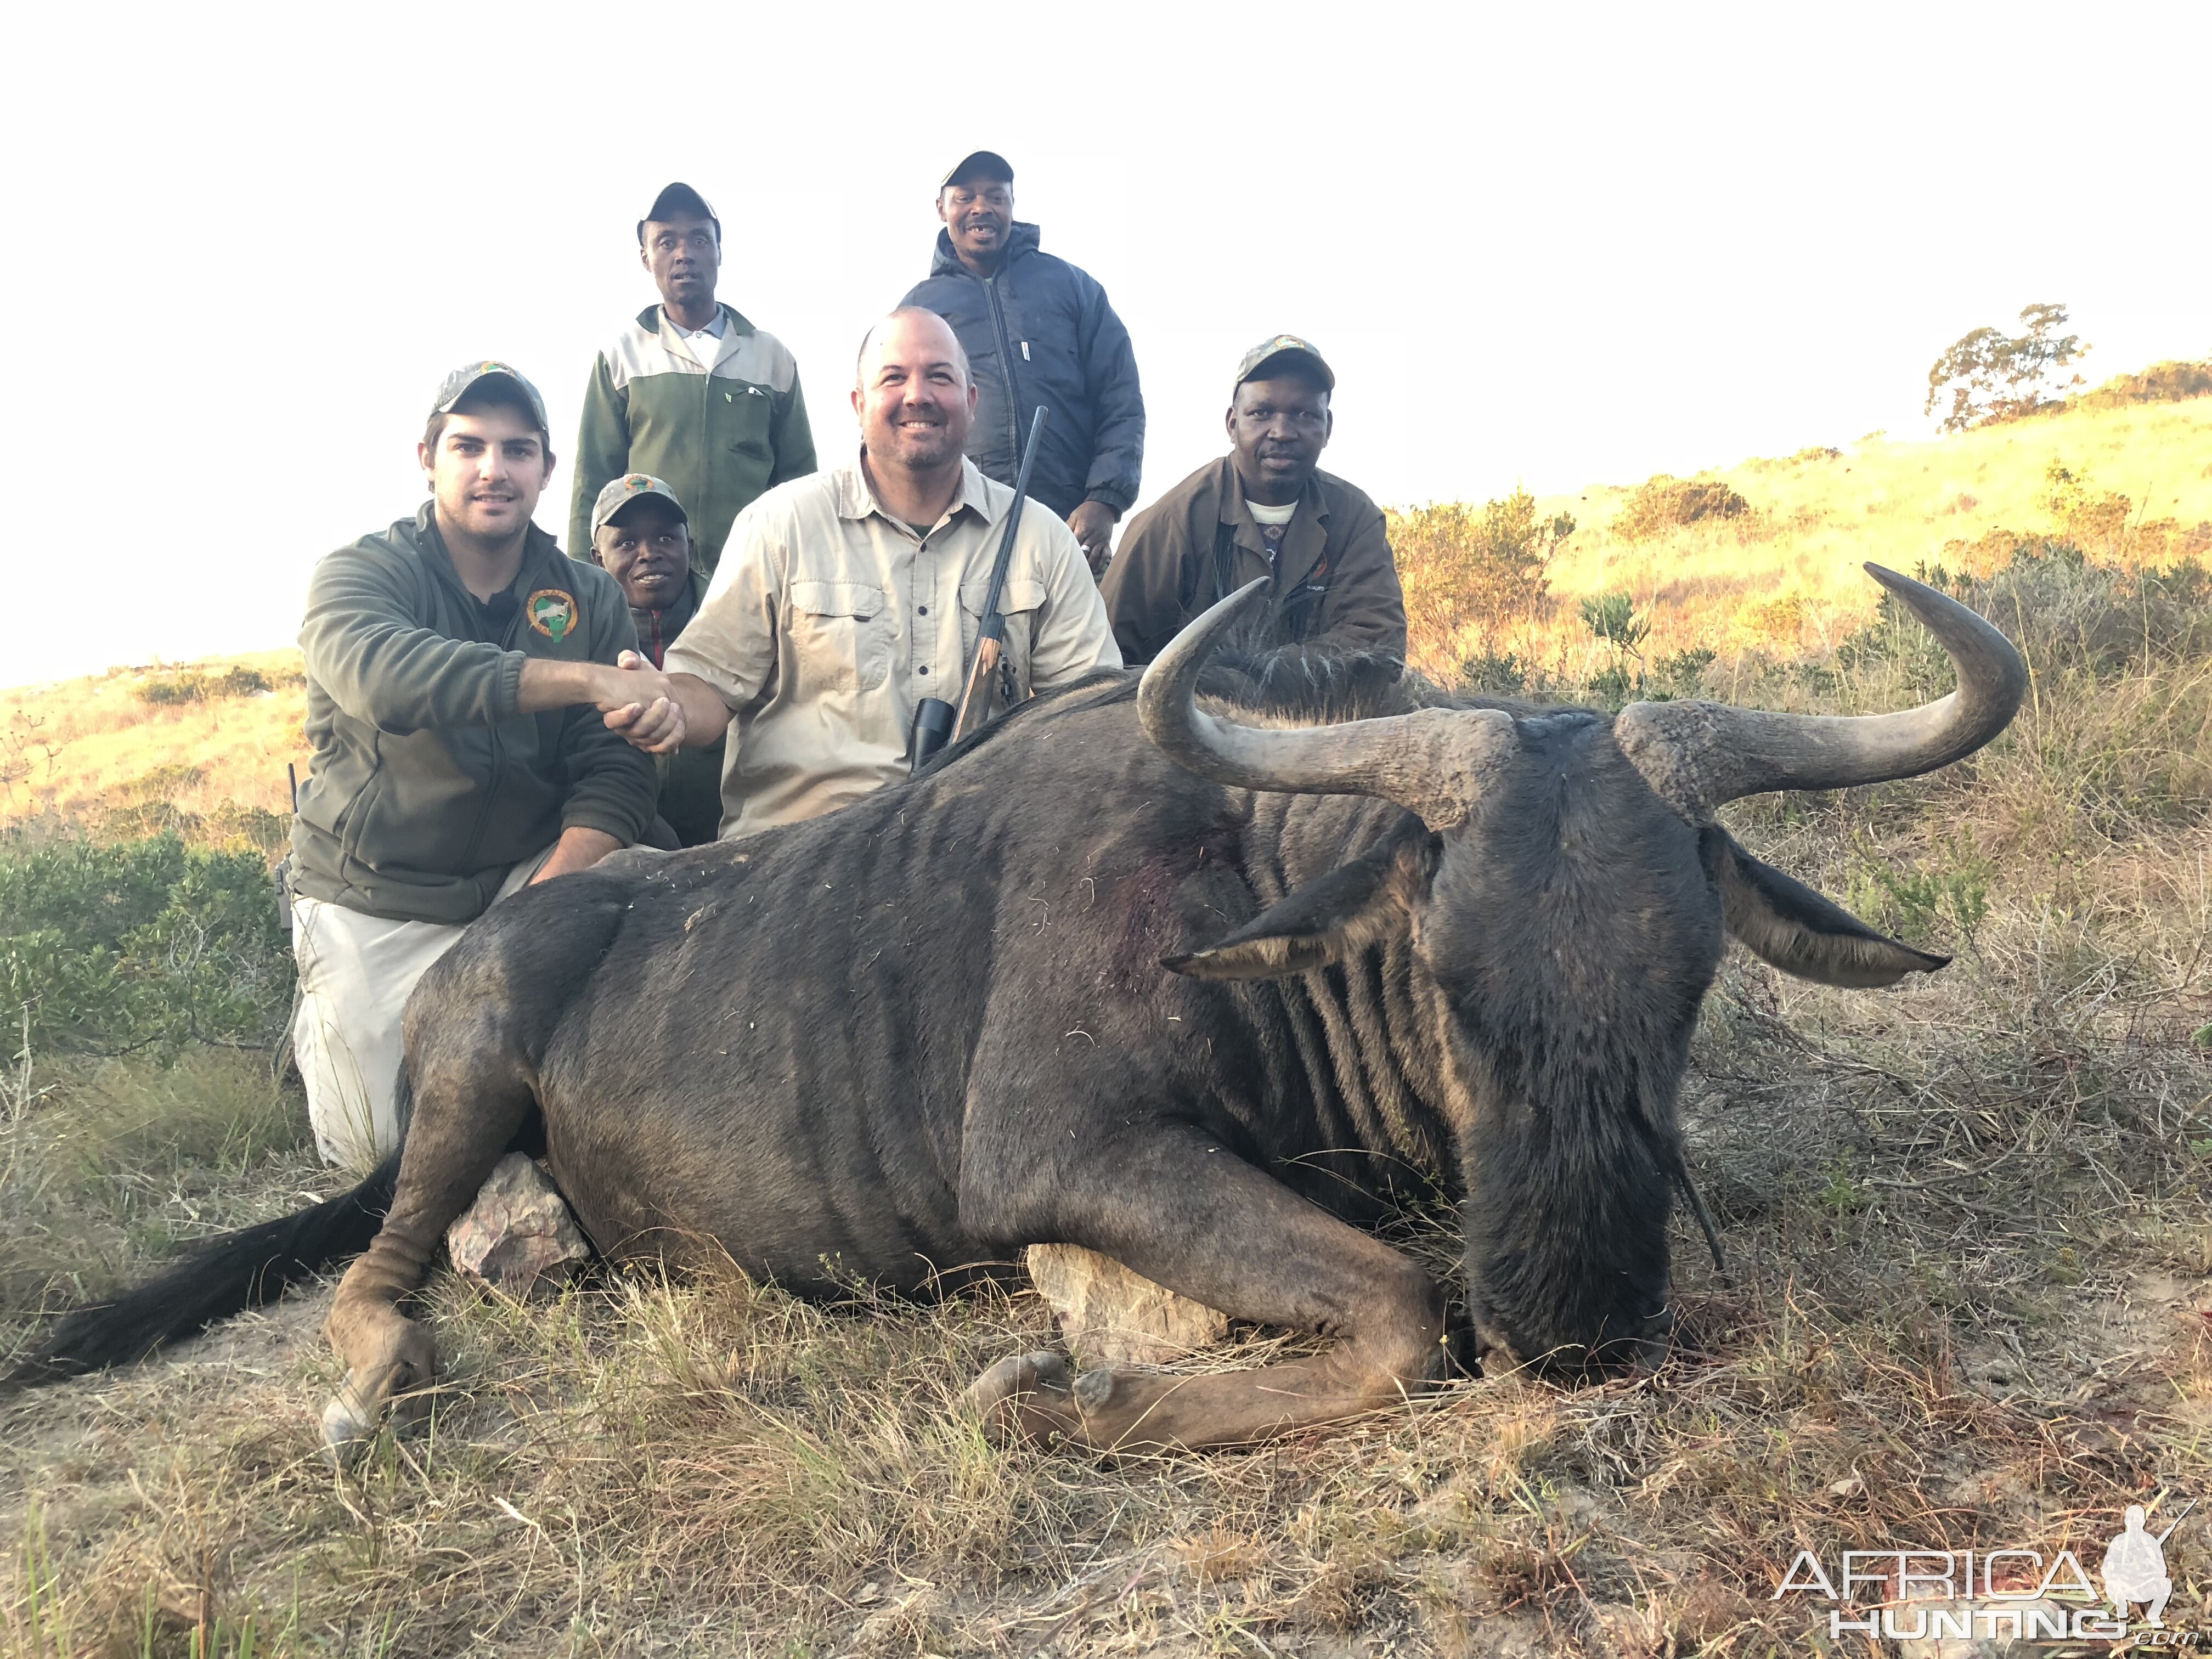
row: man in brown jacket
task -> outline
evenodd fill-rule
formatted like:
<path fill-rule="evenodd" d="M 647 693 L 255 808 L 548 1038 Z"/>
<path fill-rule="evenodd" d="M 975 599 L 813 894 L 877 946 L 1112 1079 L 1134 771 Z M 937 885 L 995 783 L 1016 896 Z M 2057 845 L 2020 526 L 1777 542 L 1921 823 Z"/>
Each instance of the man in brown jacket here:
<path fill-rule="evenodd" d="M 1193 473 L 1133 520 L 1101 586 L 1123 659 L 1133 665 L 1150 661 L 1184 625 L 1224 595 L 1261 576 L 1273 582 L 1272 627 L 1266 636 L 1245 641 L 1255 648 L 1300 641 L 1403 655 L 1407 640 L 1403 599 L 1381 511 L 1364 492 L 1316 466 L 1332 430 L 1333 373 L 1310 342 L 1280 334 L 1249 350 L 1240 365 L 1225 422 L 1233 451 Z"/>

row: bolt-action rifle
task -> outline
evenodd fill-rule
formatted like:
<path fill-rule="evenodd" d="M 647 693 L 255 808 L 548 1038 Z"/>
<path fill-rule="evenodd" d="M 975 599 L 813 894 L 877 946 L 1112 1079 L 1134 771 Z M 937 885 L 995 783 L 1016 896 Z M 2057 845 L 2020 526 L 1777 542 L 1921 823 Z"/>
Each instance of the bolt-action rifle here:
<path fill-rule="evenodd" d="M 957 709 L 943 699 L 925 696 L 918 701 L 910 734 L 910 775 L 919 775 L 942 748 L 979 729 L 990 718 L 993 690 L 1003 655 L 1006 621 L 1001 606 L 1011 558 L 1048 410 L 1042 404 L 1036 410 L 994 566 L 969 676 Z"/>

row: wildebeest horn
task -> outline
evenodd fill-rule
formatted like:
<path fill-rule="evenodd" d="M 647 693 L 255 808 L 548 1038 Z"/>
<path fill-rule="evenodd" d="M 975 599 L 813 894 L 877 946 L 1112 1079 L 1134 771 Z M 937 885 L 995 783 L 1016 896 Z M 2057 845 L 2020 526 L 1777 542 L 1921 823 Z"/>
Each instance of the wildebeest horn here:
<path fill-rule="evenodd" d="M 1466 820 L 1493 772 L 1516 748 L 1511 717 L 1502 711 L 1432 709 L 1323 726 L 1260 728 L 1219 719 L 1196 707 L 1196 687 L 1200 672 L 1219 638 L 1261 596 L 1269 581 L 1261 577 L 1214 605 L 1178 635 L 1146 671 L 1138 695 L 1139 718 L 1150 739 L 1176 763 L 1199 775 L 1234 787 L 1265 791 L 1370 795 L 1413 809 L 1432 830 L 1449 828 Z"/>
<path fill-rule="evenodd" d="M 1637 702 L 1624 709 L 1615 722 L 1615 741 L 1656 793 L 1693 821 L 1704 819 L 1715 805 L 1747 795 L 1774 791 L 1839 788 L 1918 775 L 1959 760 L 1994 739 L 2013 719 L 2027 688 L 2027 672 L 2020 654 L 1997 629 L 1965 605 L 1923 584 L 1869 562 L 1863 567 L 1931 631 L 1954 661 L 1959 687 L 1938 701 L 1913 709 L 1872 716 L 1816 716 L 1746 709 L 1698 701 Z"/>

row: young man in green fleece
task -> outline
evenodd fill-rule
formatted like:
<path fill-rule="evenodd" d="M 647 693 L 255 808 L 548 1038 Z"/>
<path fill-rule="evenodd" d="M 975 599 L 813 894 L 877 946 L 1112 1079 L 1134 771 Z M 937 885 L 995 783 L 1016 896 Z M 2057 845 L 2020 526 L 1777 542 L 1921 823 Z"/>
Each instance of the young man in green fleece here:
<path fill-rule="evenodd" d="M 635 471 L 665 479 L 688 507 L 696 568 L 710 578 L 736 515 L 767 489 L 816 471 L 815 453 L 794 361 L 782 343 L 714 296 L 722 250 L 720 222 L 704 199 L 687 184 L 665 186 L 637 228 L 641 258 L 662 295 L 599 355 L 586 392 L 580 427 L 568 549 L 576 560 L 591 556 L 590 516 L 599 495 L 610 481 Z"/>
<path fill-rule="evenodd" d="M 318 1145 L 327 1161 L 366 1169 L 397 1145 L 401 1010 L 418 978 L 492 902 L 526 884 L 584 868 L 644 835 L 655 812 L 653 764 L 604 723 L 600 709 L 623 708 L 643 679 L 615 665 L 637 642 L 625 595 L 603 570 L 569 560 L 531 517 L 554 465 L 542 399 L 511 367 L 484 362 L 455 371 L 441 386 L 418 453 L 433 495 L 414 515 L 323 558 L 312 577 L 303 629 L 313 775 L 302 789 L 292 835 L 293 932 L 301 994 L 293 1034 Z"/>

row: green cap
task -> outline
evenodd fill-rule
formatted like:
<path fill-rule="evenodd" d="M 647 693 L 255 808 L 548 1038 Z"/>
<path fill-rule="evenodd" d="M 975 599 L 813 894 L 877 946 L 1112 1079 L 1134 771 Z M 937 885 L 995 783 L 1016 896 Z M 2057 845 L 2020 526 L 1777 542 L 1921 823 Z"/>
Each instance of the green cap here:
<path fill-rule="evenodd" d="M 613 479 L 604 487 L 597 497 L 591 519 L 591 532 L 595 538 L 599 531 L 632 501 L 650 495 L 664 498 L 689 527 L 689 518 L 678 497 L 669 485 L 659 478 L 641 473 L 630 473 Z"/>
<path fill-rule="evenodd" d="M 1286 334 L 1279 334 L 1249 349 L 1240 362 L 1234 385 L 1239 386 L 1253 379 L 1267 378 L 1266 370 L 1298 367 L 1317 376 L 1327 392 L 1334 392 L 1334 375 L 1316 348 L 1310 341 Z"/>
<path fill-rule="evenodd" d="M 451 413 L 459 400 L 486 379 L 501 378 L 513 383 L 532 413 L 539 428 L 550 446 L 550 427 L 543 401 L 536 387 L 516 369 L 499 361 L 486 361 L 467 364 L 452 372 L 442 383 L 431 414 L 433 417 Z"/>

